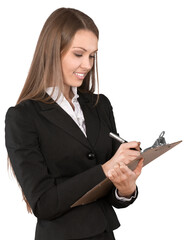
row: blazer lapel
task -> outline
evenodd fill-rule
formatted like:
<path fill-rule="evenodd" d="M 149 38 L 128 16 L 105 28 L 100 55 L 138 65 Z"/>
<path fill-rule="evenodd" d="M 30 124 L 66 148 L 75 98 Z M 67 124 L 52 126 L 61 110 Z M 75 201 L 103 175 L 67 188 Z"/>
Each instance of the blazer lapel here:
<path fill-rule="evenodd" d="M 99 134 L 100 126 L 99 115 L 98 117 L 97 107 L 94 106 L 95 102 L 95 97 L 92 101 L 92 95 L 88 94 L 85 94 L 78 92 L 79 96 L 78 100 L 80 104 L 84 115 L 86 127 L 86 132 L 88 140 L 92 147 L 94 147 L 97 141 Z"/>
<path fill-rule="evenodd" d="M 39 104 L 41 112 L 42 115 L 54 124 L 62 129 L 67 133 L 80 142 L 87 147 L 91 148 L 90 147 L 89 142 L 88 143 L 87 139 L 79 127 L 69 115 L 56 103 L 48 104 L 41 102 L 36 102 Z"/>

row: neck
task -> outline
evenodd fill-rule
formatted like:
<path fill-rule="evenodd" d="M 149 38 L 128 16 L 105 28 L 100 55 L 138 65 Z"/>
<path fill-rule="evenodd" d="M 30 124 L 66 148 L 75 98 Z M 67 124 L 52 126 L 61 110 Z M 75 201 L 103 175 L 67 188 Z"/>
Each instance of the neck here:
<path fill-rule="evenodd" d="M 72 88 L 69 86 L 64 86 L 63 92 L 63 96 L 68 100 L 70 99 L 71 100 L 72 99 L 74 95 L 72 91 Z"/>
<path fill-rule="evenodd" d="M 72 102 L 72 98 L 74 97 L 74 94 L 71 87 L 64 87 L 63 94 L 66 99 L 69 103 L 73 109 L 74 110 L 75 110 L 74 106 Z"/>

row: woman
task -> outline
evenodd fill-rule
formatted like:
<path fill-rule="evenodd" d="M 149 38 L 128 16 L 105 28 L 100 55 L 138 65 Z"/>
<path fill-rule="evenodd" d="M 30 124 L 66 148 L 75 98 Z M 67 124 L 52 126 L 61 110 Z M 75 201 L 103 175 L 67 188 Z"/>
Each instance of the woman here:
<path fill-rule="evenodd" d="M 35 240 L 44 240 L 85 239 L 114 239 L 113 230 L 119 227 L 118 219 L 112 207 L 123 208 L 128 206 L 134 202 L 138 193 L 136 185 L 136 180 L 141 173 L 142 161 L 140 161 L 136 169 L 132 171 L 125 165 L 140 155 L 139 143 L 135 141 L 119 145 L 115 140 L 109 138 L 109 132 L 117 133 L 111 105 L 108 99 L 103 95 L 94 94 L 95 86 L 95 73 L 97 69 L 98 30 L 91 18 L 78 10 L 66 8 L 61 8 L 52 13 L 45 23 L 39 38 L 29 73 L 23 89 L 16 105 L 8 110 L 6 117 L 6 145 L 13 170 L 21 187 L 29 210 L 33 212 L 38 219 Z M 71 207 L 77 200 L 93 187 L 107 177 L 111 180 L 114 186 L 106 196 L 84 206 Z"/>

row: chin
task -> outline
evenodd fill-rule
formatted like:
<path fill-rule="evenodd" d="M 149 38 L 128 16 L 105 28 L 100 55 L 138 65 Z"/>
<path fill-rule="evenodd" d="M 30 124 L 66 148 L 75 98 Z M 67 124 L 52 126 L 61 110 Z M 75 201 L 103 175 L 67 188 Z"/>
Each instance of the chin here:
<path fill-rule="evenodd" d="M 72 87 L 80 87 L 83 83 L 83 79 L 82 81 L 78 81 L 73 84 L 72 83 Z"/>

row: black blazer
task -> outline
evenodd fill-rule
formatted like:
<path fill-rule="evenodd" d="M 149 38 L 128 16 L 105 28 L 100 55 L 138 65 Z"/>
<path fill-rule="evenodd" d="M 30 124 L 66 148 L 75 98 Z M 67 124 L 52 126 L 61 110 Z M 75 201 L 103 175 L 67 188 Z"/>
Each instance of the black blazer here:
<path fill-rule="evenodd" d="M 111 158 L 119 146 L 119 144 L 109 137 L 109 132 L 116 132 L 116 129 L 111 105 L 108 99 L 104 95 L 100 95 L 99 104 L 94 107 L 96 95 L 79 93 L 79 101 L 85 118 L 87 139 L 78 126 L 66 112 L 59 106 L 56 103 L 48 104 L 37 101 L 27 100 L 8 110 L 6 117 L 6 125 L 5 129 L 6 137 L 6 145 L 13 168 L 18 181 L 35 215 L 38 219 L 36 230 L 36 240 L 50 240 L 79 239 L 97 235 L 105 231 L 111 231 L 120 226 L 116 215 L 112 207 L 123 208 L 133 203 L 135 199 L 133 199 L 129 202 L 123 202 L 116 199 L 114 193 L 114 189 L 105 197 L 87 205 L 71 208 L 70 206 L 84 194 L 101 181 L 105 179 L 105 175 L 102 169 L 101 165 Z"/>

